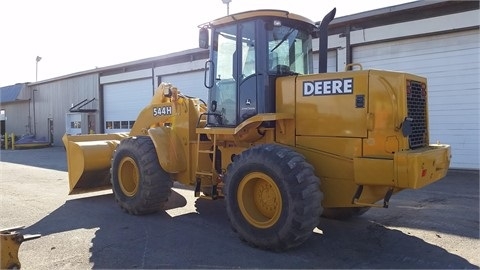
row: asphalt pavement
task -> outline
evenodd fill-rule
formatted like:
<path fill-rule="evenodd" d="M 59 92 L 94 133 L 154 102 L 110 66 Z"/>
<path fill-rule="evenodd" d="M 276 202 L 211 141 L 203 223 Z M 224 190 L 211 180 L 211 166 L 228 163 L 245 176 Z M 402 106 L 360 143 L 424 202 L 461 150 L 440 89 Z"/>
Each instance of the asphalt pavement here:
<path fill-rule="evenodd" d="M 227 269 L 236 268 L 273 269 L 352 268 L 479 269 L 480 264 L 479 211 L 479 171 L 451 170 L 445 178 L 422 189 L 403 191 L 393 196 L 388 209 L 372 209 L 360 217 L 346 221 L 322 219 L 319 228 L 309 240 L 298 248 L 279 253 L 256 249 L 242 242 L 230 228 L 223 200 L 210 200 L 194 198 L 192 188 L 176 184 L 166 210 L 153 215 L 134 216 L 123 213 L 115 203 L 111 190 L 77 195 L 68 195 L 68 179 L 65 152 L 62 146 L 41 149 L 21 150 L 0 150 L 0 228 L 26 225 L 25 234 L 42 234 L 41 238 L 25 242 L 21 246 L 19 253 L 22 269 L 192 269 Z"/>

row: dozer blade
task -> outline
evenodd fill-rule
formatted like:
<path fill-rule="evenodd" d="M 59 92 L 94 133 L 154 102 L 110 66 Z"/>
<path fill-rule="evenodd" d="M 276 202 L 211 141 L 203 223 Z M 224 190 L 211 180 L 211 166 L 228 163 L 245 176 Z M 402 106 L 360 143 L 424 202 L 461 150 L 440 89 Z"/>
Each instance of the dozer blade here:
<path fill-rule="evenodd" d="M 62 139 L 65 146 L 67 159 L 69 182 L 69 194 L 77 194 L 106 189 L 110 188 L 110 171 L 112 155 L 116 147 L 122 139 L 129 136 L 125 133 L 118 133 L 114 134 L 74 135 L 76 136 L 64 135 Z"/>

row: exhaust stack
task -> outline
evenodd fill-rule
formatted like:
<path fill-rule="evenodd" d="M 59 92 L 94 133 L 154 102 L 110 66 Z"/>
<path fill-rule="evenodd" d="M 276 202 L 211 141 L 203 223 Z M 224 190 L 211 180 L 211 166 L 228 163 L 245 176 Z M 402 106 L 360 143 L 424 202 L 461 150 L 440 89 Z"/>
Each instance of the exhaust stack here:
<path fill-rule="evenodd" d="M 328 42 L 328 26 L 330 22 L 334 19 L 336 11 L 336 8 L 333 8 L 323 19 L 319 27 L 319 37 L 318 35 L 319 41 L 319 73 L 326 73 L 327 71 L 327 52 L 328 46 L 327 48 Z"/>

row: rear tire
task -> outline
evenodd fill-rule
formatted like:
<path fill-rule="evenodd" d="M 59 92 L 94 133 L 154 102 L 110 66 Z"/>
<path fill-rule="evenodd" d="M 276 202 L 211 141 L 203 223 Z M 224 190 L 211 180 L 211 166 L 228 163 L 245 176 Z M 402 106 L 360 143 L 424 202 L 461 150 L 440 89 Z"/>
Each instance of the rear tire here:
<path fill-rule="evenodd" d="M 136 215 L 141 215 L 153 213 L 161 210 L 171 193 L 171 189 L 173 182 L 169 174 L 162 169 L 159 163 L 155 147 L 153 143 L 149 137 L 137 137 L 127 138 L 121 141 L 114 153 L 111 169 L 111 177 L 112 187 L 116 202 L 128 213 Z"/>
<path fill-rule="evenodd" d="M 234 162 L 229 165 L 225 176 L 226 204 L 227 213 L 233 229 L 237 232 L 240 238 L 251 245 L 259 248 L 280 251 L 300 245 L 308 239 L 319 222 L 322 196 L 319 179 L 315 176 L 313 167 L 307 162 L 303 156 L 288 148 L 273 144 L 267 144 L 254 147 L 243 152 Z"/>

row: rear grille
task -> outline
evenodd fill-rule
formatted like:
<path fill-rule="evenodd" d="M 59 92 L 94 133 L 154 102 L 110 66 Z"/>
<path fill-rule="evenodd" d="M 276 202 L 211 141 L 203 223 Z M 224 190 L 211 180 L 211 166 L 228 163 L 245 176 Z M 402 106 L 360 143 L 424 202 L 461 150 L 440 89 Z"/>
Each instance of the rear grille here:
<path fill-rule="evenodd" d="M 408 116 L 412 121 L 412 132 L 409 138 L 410 149 L 414 149 L 428 145 L 427 126 L 427 98 L 426 85 L 420 82 L 408 80 L 407 83 L 407 102 Z"/>

